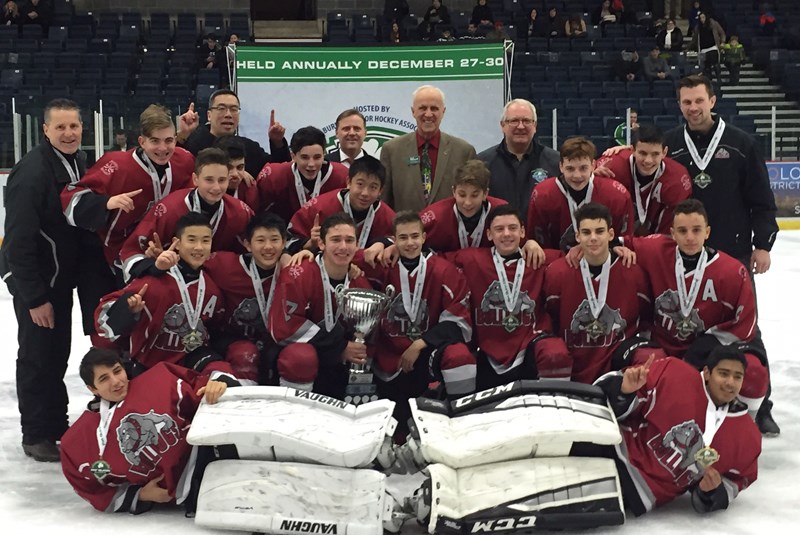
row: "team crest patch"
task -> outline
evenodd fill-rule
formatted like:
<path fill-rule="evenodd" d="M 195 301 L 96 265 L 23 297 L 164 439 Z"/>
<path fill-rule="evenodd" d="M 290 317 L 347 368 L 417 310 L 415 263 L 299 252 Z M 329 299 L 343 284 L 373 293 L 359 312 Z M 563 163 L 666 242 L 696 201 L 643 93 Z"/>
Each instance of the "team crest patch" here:
<path fill-rule="evenodd" d="M 109 176 L 115 173 L 119 168 L 118 163 L 112 160 L 107 163 L 101 168 L 101 172 L 106 175 Z"/>
<path fill-rule="evenodd" d="M 433 222 L 436 218 L 434 213 L 432 211 L 428 210 L 420 214 L 420 218 L 423 225 Z"/>
<path fill-rule="evenodd" d="M 730 158 L 730 154 L 724 147 L 720 147 L 717 151 L 714 157 L 716 159 L 728 159 Z"/>

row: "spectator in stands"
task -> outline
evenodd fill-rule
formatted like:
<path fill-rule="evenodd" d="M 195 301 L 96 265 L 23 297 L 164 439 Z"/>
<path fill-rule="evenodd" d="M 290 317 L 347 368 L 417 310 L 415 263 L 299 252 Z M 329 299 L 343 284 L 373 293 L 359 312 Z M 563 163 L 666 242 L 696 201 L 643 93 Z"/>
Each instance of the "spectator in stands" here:
<path fill-rule="evenodd" d="M 208 123 L 200 127 L 198 114 L 194 110 L 194 104 L 190 105 L 189 110 L 179 118 L 178 145 L 196 155 L 201 150 L 212 146 L 217 137 L 235 133 L 238 129 L 241 109 L 239 99 L 235 92 L 228 89 L 220 89 L 212 94 L 209 100 L 209 108 L 207 113 Z M 242 136 L 246 149 L 246 171 L 250 175 L 249 180 L 258 175 L 265 164 L 271 162 L 287 162 L 291 160 L 288 144 L 284 138 L 285 128 L 275 120 L 273 109 L 268 130 L 268 135 L 270 146 L 269 154 L 254 140 Z"/>
<path fill-rule="evenodd" d="M 745 60 L 745 53 L 743 45 L 739 41 L 737 35 L 731 35 L 729 42 L 722 46 L 722 51 L 723 61 L 728 69 L 729 73 L 729 81 L 731 85 L 738 84 L 741 65 Z"/>
<path fill-rule="evenodd" d="M 614 9 L 611 4 L 611 0 L 603 0 L 601 4 L 594 10 L 592 17 L 592 23 L 595 25 L 603 25 L 611 23 L 617 23 L 621 21 L 621 13 Z"/>
<path fill-rule="evenodd" d="M 441 0 L 432 0 L 432 5 L 428 8 L 423 17 L 424 21 L 429 23 L 434 26 L 438 24 L 450 24 L 451 20 L 449 12 L 446 6 L 444 6 Z"/>
<path fill-rule="evenodd" d="M 39 0 L 28 0 L 28 4 L 22 9 L 22 24 L 35 24 L 40 25 L 45 33 L 49 25 L 50 17 L 50 11 L 47 5 Z"/>
<path fill-rule="evenodd" d="M 0 19 L 0 25 L 8 26 L 16 24 L 20 24 L 20 13 L 18 5 L 13 0 L 9 0 L 4 4 L 2 12 L 2 19 Z"/>
<path fill-rule="evenodd" d="M 389 35 L 389 42 L 395 43 L 399 43 L 405 41 L 402 31 L 397 21 L 392 21 L 391 27 Z"/>
<path fill-rule="evenodd" d="M 451 27 L 447 26 L 442 28 L 440 37 L 436 40 L 439 42 L 448 42 L 455 41 L 456 39 L 452 31 Z"/>
<path fill-rule="evenodd" d="M 544 20 L 542 25 L 543 29 L 540 33 L 542 36 L 551 38 L 564 36 L 564 23 L 563 18 L 559 15 L 556 7 L 552 6 L 549 10 L 547 19 Z"/>
<path fill-rule="evenodd" d="M 760 12 L 759 23 L 760 31 L 763 36 L 771 36 L 774 34 L 776 25 L 776 18 L 769 3 L 766 2 L 760 6 Z"/>
<path fill-rule="evenodd" d="M 701 7 L 701 3 L 699 0 L 695 0 L 692 5 L 692 7 L 689 12 L 688 19 L 688 28 L 687 35 L 690 37 L 694 35 L 696 28 L 699 23 L 699 16 L 702 10 Z"/>
<path fill-rule="evenodd" d="M 650 51 L 647 57 L 643 58 L 642 62 L 642 66 L 644 77 L 647 81 L 662 80 L 667 79 L 672 74 L 665 59 L 660 56 L 660 50 L 658 46 L 654 46 Z"/>
<path fill-rule="evenodd" d="M 214 69 L 219 67 L 219 56 L 221 52 L 221 48 L 217 40 L 217 36 L 213 33 L 207 35 L 205 46 L 201 46 L 199 53 L 199 67 L 202 69 Z"/>
<path fill-rule="evenodd" d="M 509 34 L 505 30 L 503 21 L 499 20 L 495 22 L 494 27 L 490 31 L 486 33 L 486 39 L 489 40 L 502 41 L 510 39 Z"/>
<path fill-rule="evenodd" d="M 670 55 L 681 51 L 683 46 L 683 36 L 681 30 L 677 27 L 674 19 L 668 19 L 665 27 L 656 35 L 656 41 L 661 50 Z"/>
<path fill-rule="evenodd" d="M 549 37 L 543 26 L 543 20 L 538 17 L 538 10 L 534 7 L 530 12 L 526 22 L 527 30 L 527 37 Z"/>
<path fill-rule="evenodd" d="M 465 34 L 459 37 L 459 39 L 464 40 L 472 40 L 485 39 L 485 36 L 480 34 L 476 25 L 472 23 L 468 23 L 467 30 Z"/>
<path fill-rule="evenodd" d="M 409 14 L 409 6 L 407 0 L 385 0 L 383 15 L 384 22 L 387 24 L 393 23 L 397 23 L 398 27 L 402 27 L 402 22 Z M 394 40 L 391 42 L 400 42 Z"/>
<path fill-rule="evenodd" d="M 110 151 L 126 151 L 131 148 L 129 141 L 128 133 L 123 129 L 119 128 L 114 131 L 114 143 L 111 147 Z"/>
<path fill-rule="evenodd" d="M 716 76 L 717 82 L 721 84 L 720 48 L 726 41 L 725 33 L 720 24 L 706 13 L 699 13 L 699 21 L 693 43 L 693 48 L 698 50 L 700 62 L 707 77 L 711 80 L 711 71 L 713 67 Z"/>
<path fill-rule="evenodd" d="M 477 0 L 472 12 L 472 15 L 470 21 L 477 26 L 486 25 L 493 25 L 495 22 L 494 17 L 490 8 L 487 4 L 487 0 Z"/>
<path fill-rule="evenodd" d="M 227 73 L 231 73 L 234 71 L 234 67 L 236 54 L 236 47 L 239 41 L 239 36 L 235 33 L 231 33 L 225 46 L 224 55 L 227 62 L 226 68 L 228 69 Z M 230 87 L 228 76 L 225 76 L 225 71 L 222 74 L 222 87 Z"/>
<path fill-rule="evenodd" d="M 565 35 L 568 37 L 585 37 L 587 34 L 587 29 L 585 21 L 580 13 L 572 13 L 565 24 Z"/>
<path fill-rule="evenodd" d="M 625 82 L 629 81 L 633 81 L 640 77 L 642 67 L 636 50 L 625 49 L 620 52 L 620 56 L 615 61 L 614 67 L 615 73 L 618 79 Z"/>
<path fill-rule="evenodd" d="M 558 175 L 560 156 L 558 152 L 539 143 L 534 137 L 537 130 L 537 116 L 536 109 L 532 103 L 523 99 L 513 99 L 504 108 L 500 122 L 503 138 L 500 143 L 481 152 L 477 157 L 485 163 L 491 173 L 491 194 L 506 201 L 522 213 L 523 220 L 527 220 L 528 203 L 533 189 L 537 184 L 549 177 Z"/>

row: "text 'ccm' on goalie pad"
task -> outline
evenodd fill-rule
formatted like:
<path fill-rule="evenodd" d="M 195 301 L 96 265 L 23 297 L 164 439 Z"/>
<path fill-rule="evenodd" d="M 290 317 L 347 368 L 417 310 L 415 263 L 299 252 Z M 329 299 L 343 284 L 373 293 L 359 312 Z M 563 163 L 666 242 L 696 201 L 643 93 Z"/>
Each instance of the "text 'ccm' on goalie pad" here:
<path fill-rule="evenodd" d="M 247 459 L 308 462 L 349 468 L 371 466 L 386 436 L 392 437 L 397 422 L 392 418 L 394 403 L 386 399 L 356 406 L 320 394 L 283 387 L 245 386 L 227 391 L 214 406 L 202 402 L 195 416 L 187 439 L 190 444 L 213 446 L 227 444 L 235 445 L 240 459 Z"/>
<path fill-rule="evenodd" d="M 386 492 L 386 476 L 374 470 L 331 467 L 294 463 L 259 461 L 221 460 L 210 464 L 206 469 L 200 489 L 195 523 L 204 527 L 288 535 L 306 534 L 310 533 L 326 535 L 383 535 L 383 518 L 389 516 L 394 502 Z"/>
<path fill-rule="evenodd" d="M 430 465 L 430 518 L 427 525 L 429 532 L 441 535 L 462 535 L 501 532 L 523 533 L 537 530 L 576 529 L 623 524 L 625 517 L 620 485 L 614 461 L 609 458 L 553 458 L 527 459 L 460 469 L 456 470 L 440 464 Z"/>
<path fill-rule="evenodd" d="M 418 435 L 420 453 L 428 463 L 438 463 L 457 468 L 535 457 L 567 457 L 574 443 L 585 442 L 601 445 L 614 445 L 620 443 L 621 435 L 614 415 L 606 400 L 605 395 L 598 387 L 576 383 L 552 380 L 518 381 L 483 391 L 449 402 L 418 398 L 410 401 L 415 429 L 414 436 Z"/>

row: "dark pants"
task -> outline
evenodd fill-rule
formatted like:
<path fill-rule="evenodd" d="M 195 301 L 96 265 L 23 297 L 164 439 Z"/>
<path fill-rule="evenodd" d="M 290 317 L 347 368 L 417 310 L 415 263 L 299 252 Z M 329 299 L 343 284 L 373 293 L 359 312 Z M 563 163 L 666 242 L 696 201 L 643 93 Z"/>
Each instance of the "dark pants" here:
<path fill-rule="evenodd" d="M 114 272 L 108 265 L 103 254 L 102 245 L 99 239 L 94 234 L 83 238 L 82 248 L 77 268 L 77 289 L 81 310 L 83 330 L 85 335 L 92 335 L 96 334 L 94 323 L 94 313 L 101 298 L 119 288 Z"/>
<path fill-rule="evenodd" d="M 16 372 L 17 395 L 24 444 L 32 444 L 46 440 L 58 440 L 68 427 L 67 409 L 68 399 L 66 387 L 63 381 L 71 348 L 71 322 L 73 297 L 71 288 L 59 288 L 51 290 L 50 301 L 54 310 L 55 329 L 42 328 L 33 323 L 28 306 L 15 296 L 13 302 L 18 324 L 18 354 Z"/>
<path fill-rule="evenodd" d="M 741 64 L 739 63 L 726 62 L 725 64 L 729 71 L 729 81 L 731 85 L 738 84 L 740 75 Z"/>
<path fill-rule="evenodd" d="M 763 343 L 760 328 L 756 324 L 756 331 L 753 340 L 750 342 L 758 347 L 764 347 L 764 364 L 769 373 L 769 365 L 768 358 L 765 347 Z M 752 287 L 756 306 L 756 311 L 758 315 L 757 294 L 753 271 L 749 269 L 750 256 L 737 259 L 744 264 L 750 277 Z M 765 410 L 770 411 L 774 403 L 770 400 L 771 394 L 771 378 L 767 388 L 767 392 L 761 406 Z"/>

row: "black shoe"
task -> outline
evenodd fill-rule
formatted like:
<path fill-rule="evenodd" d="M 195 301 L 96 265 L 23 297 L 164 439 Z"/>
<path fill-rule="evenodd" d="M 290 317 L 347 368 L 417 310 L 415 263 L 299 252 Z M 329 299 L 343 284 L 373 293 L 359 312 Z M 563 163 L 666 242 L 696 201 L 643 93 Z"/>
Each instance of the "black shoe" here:
<path fill-rule="evenodd" d="M 60 449 L 53 441 L 45 440 L 34 444 L 22 444 L 23 450 L 26 456 L 30 457 L 39 462 L 60 462 Z"/>
<path fill-rule="evenodd" d="M 756 416 L 755 421 L 762 435 L 769 437 L 777 437 L 780 433 L 780 428 L 771 415 L 771 408 L 762 406 Z"/>

